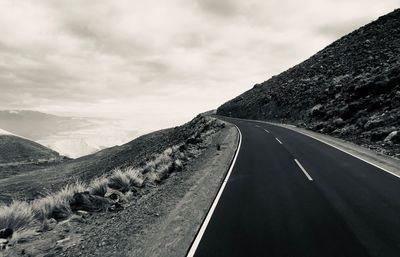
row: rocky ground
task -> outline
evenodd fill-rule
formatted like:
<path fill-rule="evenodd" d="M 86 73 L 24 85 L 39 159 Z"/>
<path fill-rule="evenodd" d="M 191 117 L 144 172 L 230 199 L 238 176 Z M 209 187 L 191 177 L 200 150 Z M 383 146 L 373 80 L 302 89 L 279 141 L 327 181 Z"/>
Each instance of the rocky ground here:
<path fill-rule="evenodd" d="M 0 202 L 8 203 L 15 199 L 33 199 L 44 195 L 58 189 L 67 183 L 73 183 L 78 179 L 84 181 L 88 181 L 94 178 L 107 174 L 113 169 L 117 167 L 138 166 L 142 165 L 151 159 L 154 154 L 161 153 L 168 146 L 176 145 L 186 140 L 193 135 L 196 136 L 205 124 L 201 123 L 202 116 L 199 116 L 191 121 L 181 126 L 162 130 L 147 134 L 123 145 L 105 149 L 96 153 L 72 160 L 67 160 L 60 164 L 34 167 L 29 170 L 19 170 L 19 175 L 5 178 L 0 178 Z M 0 172 L 11 172 L 10 167 L 5 170 Z"/>
<path fill-rule="evenodd" d="M 172 173 L 160 183 L 150 183 L 140 189 L 127 201 L 121 203 L 123 208 L 101 212 L 93 212 L 79 211 L 65 220 L 57 221 L 49 219 L 46 224 L 35 231 L 34 235 L 17 241 L 0 252 L 0 255 L 11 256 L 129 256 L 133 254 L 139 256 L 184 256 L 194 237 L 228 168 L 236 147 L 238 137 L 236 129 L 230 125 L 219 122 L 202 122 L 203 117 L 198 117 L 194 123 L 203 123 L 202 127 L 195 124 L 185 125 L 182 129 L 192 128 L 187 138 L 183 137 L 188 157 L 181 171 Z M 170 145 L 159 145 L 161 149 Z M 145 158 L 142 162 L 149 161 Z"/>
<path fill-rule="evenodd" d="M 260 84 L 256 84 L 253 88 L 218 108 L 217 114 L 229 116 L 289 123 L 343 139 L 359 144 L 391 156 L 400 157 L 400 8 L 338 40 L 302 63 Z"/>

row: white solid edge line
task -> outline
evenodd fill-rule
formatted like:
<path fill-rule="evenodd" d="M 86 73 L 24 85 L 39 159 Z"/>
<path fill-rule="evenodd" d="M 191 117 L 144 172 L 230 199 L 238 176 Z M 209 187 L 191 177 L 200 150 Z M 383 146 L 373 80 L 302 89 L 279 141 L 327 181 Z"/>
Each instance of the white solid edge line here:
<path fill-rule="evenodd" d="M 239 133 L 239 143 L 235 155 L 228 172 L 212 204 L 211 208 L 210 208 L 206 217 L 195 239 L 192 244 L 190 249 L 187 255 L 187 257 L 193 257 L 195 253 L 203 235 L 211 218 L 220 198 L 225 187 L 230 176 L 234 166 L 241 147 L 242 137 L 240 129 L 235 125 Z"/>
<path fill-rule="evenodd" d="M 376 164 L 362 158 L 358 156 L 340 148 L 334 145 L 316 137 L 312 136 L 300 131 L 294 131 L 304 135 L 310 137 L 314 139 L 330 146 L 347 154 L 352 156 L 369 164 L 390 174 L 398 178 L 400 178 L 400 175 L 394 173 L 384 168 L 379 166 Z"/>
<path fill-rule="evenodd" d="M 281 144 L 283 144 L 278 138 L 274 138 Z"/>
<path fill-rule="evenodd" d="M 294 160 L 299 167 L 306 176 L 310 181 L 313 181 L 312 177 L 311 177 L 301 164 L 297 159 L 294 159 Z"/>

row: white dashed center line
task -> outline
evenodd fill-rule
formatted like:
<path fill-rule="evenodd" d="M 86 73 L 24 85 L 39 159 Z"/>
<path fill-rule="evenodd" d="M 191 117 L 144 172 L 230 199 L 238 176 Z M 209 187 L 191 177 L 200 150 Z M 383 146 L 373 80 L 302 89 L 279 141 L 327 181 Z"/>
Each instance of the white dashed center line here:
<path fill-rule="evenodd" d="M 281 144 L 283 144 L 278 138 L 274 138 Z"/>
<path fill-rule="evenodd" d="M 299 167 L 306 176 L 310 181 L 314 181 L 313 180 L 311 177 L 300 163 L 297 159 L 294 159 L 294 160 Z"/>

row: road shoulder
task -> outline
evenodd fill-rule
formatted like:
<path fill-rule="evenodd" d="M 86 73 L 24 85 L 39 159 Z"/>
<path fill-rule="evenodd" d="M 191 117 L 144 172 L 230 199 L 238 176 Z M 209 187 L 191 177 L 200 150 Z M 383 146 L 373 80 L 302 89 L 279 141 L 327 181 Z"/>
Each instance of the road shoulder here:
<path fill-rule="evenodd" d="M 215 139 L 211 147 L 205 151 L 203 155 L 197 159 L 188 172 L 192 173 L 192 177 L 184 183 L 190 185 L 183 197 L 177 201 L 167 215 L 157 220 L 156 224 L 153 224 L 150 229 L 143 234 L 133 240 L 140 240 L 130 244 L 134 247 L 129 251 L 132 256 L 146 256 L 161 257 L 184 256 L 189 248 L 198 231 L 227 172 L 231 161 L 236 149 L 239 135 L 236 128 L 226 122 L 226 129 Z M 221 145 L 221 150 L 217 151 L 217 144 Z"/>

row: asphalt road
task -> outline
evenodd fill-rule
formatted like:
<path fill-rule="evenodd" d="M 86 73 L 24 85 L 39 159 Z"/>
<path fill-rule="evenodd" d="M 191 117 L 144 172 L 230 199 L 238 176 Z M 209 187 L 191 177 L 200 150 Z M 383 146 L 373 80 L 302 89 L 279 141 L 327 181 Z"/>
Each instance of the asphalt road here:
<path fill-rule="evenodd" d="M 205 257 L 263 256 L 318 257 L 396 256 L 400 256 L 400 179 L 382 170 L 319 141 L 285 128 L 268 124 L 249 121 L 229 120 L 240 128 L 242 136 L 241 147 L 231 173 L 210 217 L 209 221 L 204 227 L 204 234 L 200 231 L 197 239 L 199 243 L 191 249 L 188 256 Z"/>

